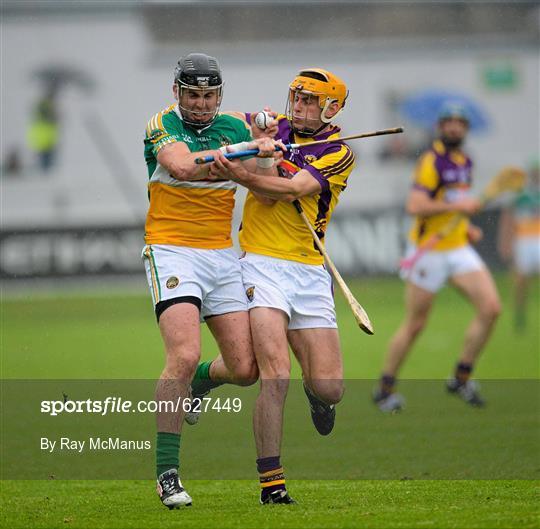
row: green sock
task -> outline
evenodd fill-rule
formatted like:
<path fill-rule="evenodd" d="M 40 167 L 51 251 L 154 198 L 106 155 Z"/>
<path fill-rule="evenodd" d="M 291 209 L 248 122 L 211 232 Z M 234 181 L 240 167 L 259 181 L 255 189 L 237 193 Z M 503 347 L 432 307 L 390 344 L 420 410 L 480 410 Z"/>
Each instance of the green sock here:
<path fill-rule="evenodd" d="M 201 362 L 198 366 L 195 373 L 193 380 L 191 384 L 193 395 L 195 397 L 202 396 L 208 393 L 212 389 L 223 384 L 220 382 L 215 382 L 211 380 L 209 371 L 212 361 L 207 362 Z"/>
<path fill-rule="evenodd" d="M 526 326 L 526 320 L 525 311 L 522 309 L 517 309 L 515 313 L 515 318 L 514 322 L 516 331 L 517 330 L 524 330 Z"/>
<path fill-rule="evenodd" d="M 156 451 L 156 466 L 157 478 L 163 473 L 173 468 L 178 470 L 179 466 L 180 434 L 165 432 L 157 432 Z"/>

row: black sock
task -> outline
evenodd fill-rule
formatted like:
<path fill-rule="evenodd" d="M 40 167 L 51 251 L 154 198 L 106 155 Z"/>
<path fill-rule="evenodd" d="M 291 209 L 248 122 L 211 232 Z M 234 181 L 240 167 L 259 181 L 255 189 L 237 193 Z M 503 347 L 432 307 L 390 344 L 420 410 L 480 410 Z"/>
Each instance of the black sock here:
<path fill-rule="evenodd" d="M 380 381 L 381 392 L 383 397 L 385 397 L 393 393 L 396 380 L 394 376 L 386 375 L 382 375 Z"/>
<path fill-rule="evenodd" d="M 469 363 L 459 362 L 456 366 L 455 373 L 455 377 L 461 385 L 462 384 L 466 383 L 469 379 L 472 372 L 473 366 Z"/>
<path fill-rule="evenodd" d="M 259 477 L 261 489 L 261 496 L 263 499 L 274 491 L 285 489 L 285 481 L 284 472 L 280 462 L 280 456 L 274 456 L 270 457 L 257 459 L 257 469 L 259 473 Z"/>

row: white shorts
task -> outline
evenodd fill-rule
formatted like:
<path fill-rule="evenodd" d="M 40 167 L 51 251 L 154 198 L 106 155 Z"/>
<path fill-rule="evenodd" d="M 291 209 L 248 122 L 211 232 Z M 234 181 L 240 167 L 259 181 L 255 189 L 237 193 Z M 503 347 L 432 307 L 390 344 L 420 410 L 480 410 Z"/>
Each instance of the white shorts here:
<path fill-rule="evenodd" d="M 248 308 L 263 307 L 277 308 L 286 313 L 289 319 L 288 329 L 292 330 L 312 328 L 337 328 L 333 294 L 332 281 L 329 273 L 323 265 L 311 265 L 252 253 L 248 253 L 240 260 L 244 285 L 248 302 Z"/>
<path fill-rule="evenodd" d="M 431 292 L 437 292 L 445 285 L 448 279 L 457 276 L 485 268 L 485 264 L 474 248 L 470 244 L 462 247 L 446 251 L 429 251 L 421 256 L 410 270 L 402 270 L 400 273 L 401 278 L 409 281 L 419 287 Z M 411 257 L 416 250 L 416 247 L 411 245 L 407 250 L 405 258 Z"/>
<path fill-rule="evenodd" d="M 540 238 L 536 237 L 521 237 L 516 240 L 514 246 L 514 260 L 517 271 L 525 275 L 529 275 L 540 274 Z"/>
<path fill-rule="evenodd" d="M 146 273 L 154 304 L 174 298 L 187 296 L 196 297 L 201 301 L 201 321 L 206 317 L 228 313 L 247 310 L 247 303 L 242 282 L 240 265 L 238 259 L 238 255 L 234 249 L 202 249 L 176 246 L 172 245 L 146 245 L 142 252 Z"/>

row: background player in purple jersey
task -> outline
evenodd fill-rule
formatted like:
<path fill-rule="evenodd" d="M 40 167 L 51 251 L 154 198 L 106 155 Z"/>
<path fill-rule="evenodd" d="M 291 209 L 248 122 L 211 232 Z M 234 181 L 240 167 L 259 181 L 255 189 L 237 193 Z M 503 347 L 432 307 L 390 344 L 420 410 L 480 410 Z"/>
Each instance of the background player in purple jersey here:
<path fill-rule="evenodd" d="M 285 484 L 284 474 L 280 459 L 284 402 L 288 389 L 291 365 L 288 344 L 302 367 L 304 387 L 311 409 L 312 419 L 320 435 L 328 435 L 333 429 L 335 418 L 335 404 L 341 400 L 343 393 L 343 369 L 330 275 L 324 266 L 322 256 L 315 246 L 310 232 L 291 203 L 297 199 L 322 240 L 333 210 L 355 164 L 355 156 L 347 145 L 337 142 L 290 150 L 278 156 L 280 162 L 273 176 L 264 176 L 245 171 L 237 161 L 228 161 L 221 155 L 210 168 L 210 176 L 235 180 L 250 190 L 246 199 L 239 242 L 246 255 L 241 260 L 244 285 L 247 297 L 254 348 L 260 372 L 261 386 L 254 413 L 254 429 L 258 459 L 257 466 L 260 477 L 262 503 L 291 503 Z M 290 85 L 286 115 L 279 115 L 266 131 L 277 132 L 275 139 L 285 143 L 301 143 L 313 140 L 338 138 L 340 129 L 331 123 L 343 109 L 348 91 L 343 81 L 326 70 L 314 68 L 301 71 Z"/>
<path fill-rule="evenodd" d="M 469 377 L 479 356 L 491 333 L 500 311 L 500 301 L 492 276 L 479 256 L 469 243 L 478 240 L 481 236 L 480 229 L 471 225 L 465 215 L 451 232 L 439 241 L 432 249 L 421 256 L 406 276 L 406 312 L 404 321 L 391 340 L 384 364 L 380 384 L 374 394 L 374 401 L 382 411 L 391 412 L 401 409 L 403 405 L 403 397 L 394 391 L 397 373 L 416 339 L 426 324 L 436 293 L 449 280 L 471 303 L 475 310 L 475 315 L 466 333 L 463 347 L 454 374 L 447 382 L 447 390 L 458 395 L 469 404 L 479 406 L 483 405 L 477 386 Z M 413 187 L 407 201 L 407 212 L 415 217 L 415 222 L 410 232 L 410 253 L 461 214 L 472 215 L 480 208 L 480 202 L 470 196 L 472 169 L 472 160 L 460 149 L 468 131 L 468 117 L 466 111 L 460 106 L 449 103 L 441 109 L 439 116 L 439 137 L 420 158 L 416 170 Z"/>

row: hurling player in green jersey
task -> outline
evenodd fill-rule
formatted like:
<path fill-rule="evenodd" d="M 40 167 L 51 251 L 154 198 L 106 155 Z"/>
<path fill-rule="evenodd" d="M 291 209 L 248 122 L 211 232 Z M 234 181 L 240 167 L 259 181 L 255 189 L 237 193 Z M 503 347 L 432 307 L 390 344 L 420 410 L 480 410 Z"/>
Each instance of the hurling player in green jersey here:
<path fill-rule="evenodd" d="M 503 260 L 512 263 L 514 286 L 514 321 L 516 330 L 523 330 L 526 324 L 526 306 L 531 277 L 540 274 L 540 163 L 539 158 L 535 158 L 530 165 L 528 175 L 528 186 L 515 197 L 510 207 L 506 208 L 502 213 L 499 226 L 499 252 Z"/>
<path fill-rule="evenodd" d="M 232 248 L 231 227 L 236 183 L 227 179 L 208 181 L 208 167 L 196 164 L 195 159 L 202 155 L 216 155 L 231 149 L 243 150 L 257 148 L 262 156 L 274 156 L 275 146 L 269 139 L 251 140 L 251 134 L 245 122 L 235 117 L 219 113 L 223 84 L 220 68 L 215 58 L 199 53 L 192 53 L 181 58 L 175 71 L 173 92 L 177 102 L 151 117 L 147 125 L 144 151 L 149 179 L 148 189 L 150 202 L 145 227 L 144 265 L 165 350 L 165 364 L 156 388 L 157 418 L 156 464 L 157 490 L 162 503 L 170 509 L 193 503 L 178 477 L 180 437 L 183 418 L 192 423 L 197 420 L 197 408 L 201 406 L 201 398 L 213 388 L 223 383 L 253 384 L 259 376 L 252 347 L 246 299 L 237 252 Z M 204 320 L 215 338 L 220 354 L 214 361 L 199 363 L 201 352 L 200 324 Z M 241 162 L 256 172 L 268 172 L 256 158 Z"/>

